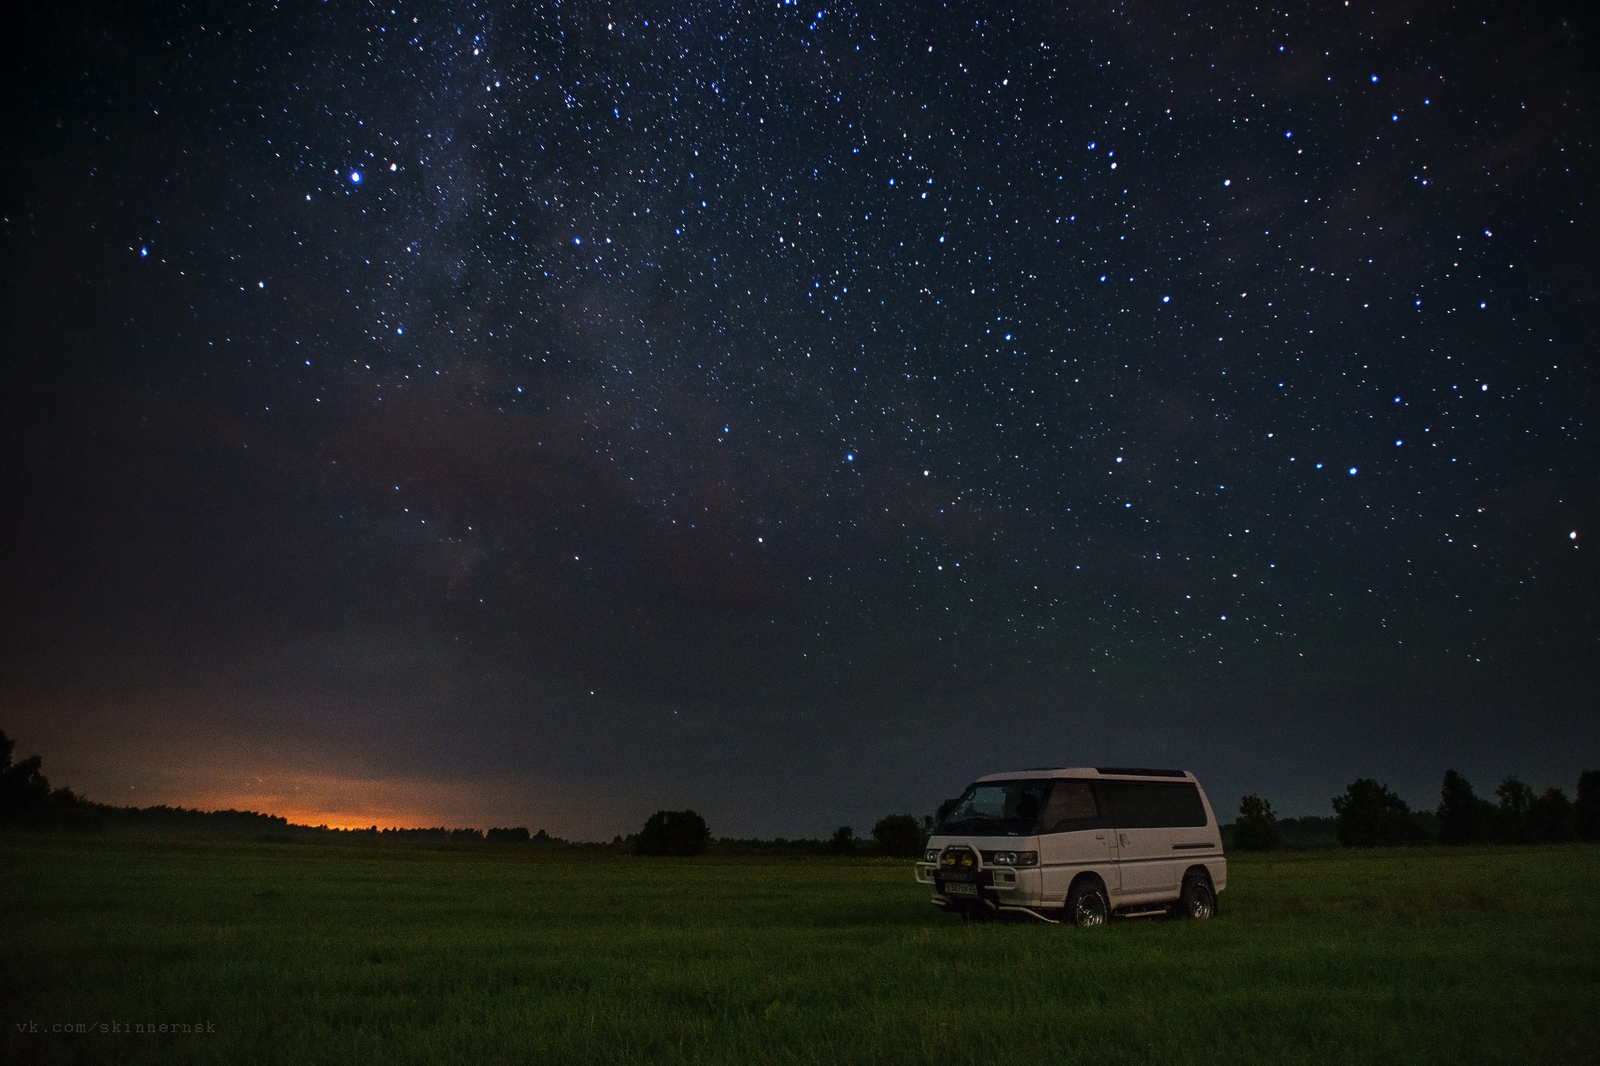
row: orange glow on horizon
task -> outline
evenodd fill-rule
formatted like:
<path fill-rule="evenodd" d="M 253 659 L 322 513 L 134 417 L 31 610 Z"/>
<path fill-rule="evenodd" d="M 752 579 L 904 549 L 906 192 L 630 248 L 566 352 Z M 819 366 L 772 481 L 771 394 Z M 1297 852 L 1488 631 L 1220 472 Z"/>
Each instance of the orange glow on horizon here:
<path fill-rule="evenodd" d="M 140 805 L 163 802 L 206 811 L 232 809 L 280 817 L 295 825 L 350 830 L 391 829 L 529 827 L 532 832 L 544 827 L 529 810 L 528 784 L 510 781 L 432 781 L 347 777 L 328 774 L 284 773 L 252 772 L 249 786 L 232 791 L 213 782 L 195 782 L 167 797 L 141 796 Z"/>
<path fill-rule="evenodd" d="M 360 759 L 287 740 L 263 743 L 213 736 L 198 728 L 180 742 L 120 730 L 140 716 L 131 712 L 111 720 L 92 746 L 77 734 L 57 738 L 40 725 L 24 734 L 25 745 L 47 753 L 45 768 L 54 784 L 67 787 L 94 802 L 143 808 L 162 805 L 202 811 L 252 811 L 302 826 L 347 829 L 396 829 L 524 827 L 573 840 L 605 840 L 637 829 L 651 809 L 625 782 L 598 782 L 581 773 L 427 777 L 377 770 Z"/>

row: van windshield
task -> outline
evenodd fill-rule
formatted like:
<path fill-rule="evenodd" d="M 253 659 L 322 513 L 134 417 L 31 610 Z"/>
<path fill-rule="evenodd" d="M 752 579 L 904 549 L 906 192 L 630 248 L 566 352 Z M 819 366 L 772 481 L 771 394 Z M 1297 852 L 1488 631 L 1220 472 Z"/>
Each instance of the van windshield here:
<path fill-rule="evenodd" d="M 939 827 L 938 832 L 950 834 L 1018 836 L 1037 832 L 1037 824 L 1052 782 L 1048 780 L 1018 780 L 974 784 L 968 788 Z"/>

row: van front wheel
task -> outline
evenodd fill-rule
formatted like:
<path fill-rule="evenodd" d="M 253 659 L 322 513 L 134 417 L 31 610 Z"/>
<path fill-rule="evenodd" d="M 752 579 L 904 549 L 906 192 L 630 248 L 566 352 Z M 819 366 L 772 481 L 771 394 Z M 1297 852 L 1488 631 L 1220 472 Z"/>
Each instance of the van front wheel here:
<path fill-rule="evenodd" d="M 1109 913 L 1109 906 L 1103 889 L 1095 882 L 1086 880 L 1073 886 L 1067 900 L 1066 913 L 1069 920 L 1079 927 L 1086 928 L 1104 925 L 1107 921 Z"/>
<path fill-rule="evenodd" d="M 1197 875 L 1192 875 L 1184 881 L 1179 902 L 1178 912 L 1181 917 L 1193 919 L 1211 919 L 1216 911 L 1215 896 L 1210 886 L 1204 878 Z"/>

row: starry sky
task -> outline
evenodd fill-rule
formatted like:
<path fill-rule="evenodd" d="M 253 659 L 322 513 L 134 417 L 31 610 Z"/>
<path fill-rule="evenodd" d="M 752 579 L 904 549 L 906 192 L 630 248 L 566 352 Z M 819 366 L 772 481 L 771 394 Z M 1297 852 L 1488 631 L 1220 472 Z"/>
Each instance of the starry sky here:
<path fill-rule="evenodd" d="M 1430 808 L 1447 765 L 1488 793 L 1504 774 L 1563 788 L 1600 761 L 1600 586 L 1596 570 L 1597 120 L 1596 16 L 1586 4 L 1539 4 L 791 3 L 74 3 L 11 13 L 0 128 L 4 152 L 0 723 L 54 778 L 104 802 L 250 807 L 333 825 L 526 825 L 593 840 L 634 830 L 653 809 L 695 806 L 719 835 L 820 835 L 894 811 L 926 812 L 978 774 L 1037 765 L 1154 764 L 1195 769 L 1224 817 L 1251 791 L 1290 814 L 1320 813 L 1351 778 L 1374 775 Z"/>

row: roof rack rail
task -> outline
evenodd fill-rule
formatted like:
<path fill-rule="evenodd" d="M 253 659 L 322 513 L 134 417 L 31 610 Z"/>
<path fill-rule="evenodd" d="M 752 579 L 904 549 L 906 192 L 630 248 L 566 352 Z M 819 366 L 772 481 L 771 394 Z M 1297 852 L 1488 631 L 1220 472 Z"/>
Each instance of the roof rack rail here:
<path fill-rule="evenodd" d="M 1096 767 L 1096 772 L 1103 775 L 1138 776 L 1169 777 L 1184 778 L 1188 776 L 1183 770 L 1130 767 Z"/>

